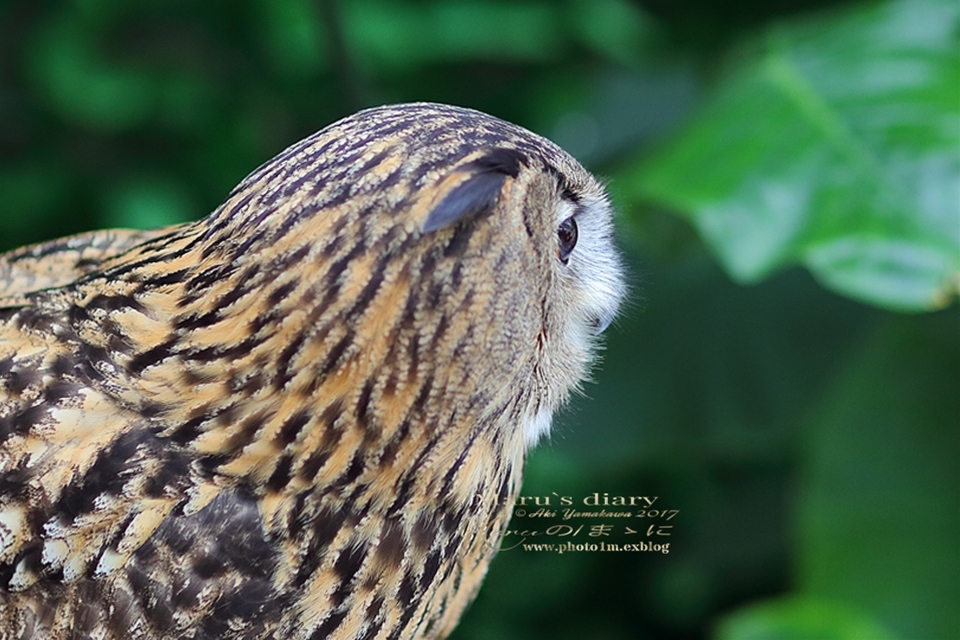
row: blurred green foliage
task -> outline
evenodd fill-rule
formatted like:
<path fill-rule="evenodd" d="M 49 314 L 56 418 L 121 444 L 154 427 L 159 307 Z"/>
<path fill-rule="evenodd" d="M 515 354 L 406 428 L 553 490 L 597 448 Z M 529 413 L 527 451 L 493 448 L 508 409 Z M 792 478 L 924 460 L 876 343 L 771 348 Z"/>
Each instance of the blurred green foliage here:
<path fill-rule="evenodd" d="M 802 262 L 828 287 L 860 299 L 893 308 L 919 310 L 946 306 L 960 290 L 960 183 L 960 58 L 956 47 L 959 7 L 956 2 L 904 0 L 852 7 L 836 16 L 783 24 L 764 30 L 751 52 L 735 68 L 696 121 L 652 159 L 644 157 L 640 168 L 623 174 L 623 182 L 688 214 L 735 278 L 754 282 L 787 263 Z"/>
<path fill-rule="evenodd" d="M 598 380 L 557 421 L 552 440 L 531 454 L 523 494 L 528 496 L 645 495 L 678 512 L 669 534 L 670 553 L 544 553 L 504 550 L 455 637 L 461 640 L 679 638 L 873 640 L 960 638 L 960 433 L 960 325 L 955 301 L 960 275 L 960 13 L 951 0 L 731 0 L 519 0 L 207 0 L 0 1 L 0 249 L 102 226 L 154 227 L 198 218 L 212 210 L 245 174 L 287 145 L 360 107 L 387 102 L 430 100 L 476 107 L 550 136 L 610 182 L 634 276 L 632 305 L 613 329 Z M 513 527 L 537 523 L 515 517 Z"/>

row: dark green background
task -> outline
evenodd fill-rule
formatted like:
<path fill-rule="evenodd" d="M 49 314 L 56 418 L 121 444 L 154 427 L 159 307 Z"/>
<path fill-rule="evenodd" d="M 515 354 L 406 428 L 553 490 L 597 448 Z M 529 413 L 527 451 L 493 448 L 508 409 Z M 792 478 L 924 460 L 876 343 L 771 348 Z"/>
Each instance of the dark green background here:
<path fill-rule="evenodd" d="M 195 219 L 211 211 L 245 174 L 289 144 L 361 106 L 426 99 L 475 107 L 549 136 L 609 180 L 631 276 L 631 301 L 614 327 L 594 383 L 557 419 L 552 439 L 531 454 L 524 496 L 647 495 L 678 512 L 668 536 L 646 538 L 646 521 L 627 534 L 618 520 L 607 542 L 670 541 L 670 553 L 537 553 L 514 548 L 497 557 L 481 595 L 454 636 L 459 640 L 680 638 L 869 640 L 960 639 L 960 436 L 960 327 L 955 299 L 960 280 L 960 57 L 956 3 L 925 0 L 890 2 L 647 0 L 468 2 L 273 0 L 0 0 L 0 250 L 100 226 L 152 227 Z M 513 528 L 547 526 L 530 518 L 514 518 Z M 599 542 L 584 531 L 570 542 Z"/>

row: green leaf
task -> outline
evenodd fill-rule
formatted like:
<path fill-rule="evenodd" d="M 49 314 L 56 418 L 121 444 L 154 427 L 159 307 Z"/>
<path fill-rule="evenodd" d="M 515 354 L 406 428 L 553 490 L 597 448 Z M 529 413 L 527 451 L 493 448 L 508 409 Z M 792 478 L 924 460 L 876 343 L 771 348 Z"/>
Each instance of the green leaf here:
<path fill-rule="evenodd" d="M 104 131 L 122 131 L 140 124 L 151 115 L 156 97 L 156 87 L 142 71 L 124 62 L 116 62 L 103 57 L 97 49 L 97 33 L 86 30 L 69 10 L 65 10 L 49 21 L 36 37 L 34 53 L 27 73 L 39 90 L 45 102 L 66 119 Z"/>
<path fill-rule="evenodd" d="M 691 126 L 654 156 L 627 168 L 620 177 L 634 198 L 652 198 L 688 216 L 734 278 L 742 282 L 755 282 L 787 264 L 803 263 L 822 284 L 842 294 L 888 308 L 918 311 L 946 306 L 960 286 L 960 51 L 957 45 L 960 4 L 945 0 L 903 0 L 862 5 L 812 21 L 788 23 L 769 29 L 759 51 L 740 62 Z"/>
<path fill-rule="evenodd" d="M 280 76 L 306 77 L 317 73 L 325 63 L 324 38 L 317 4 L 306 0 L 260 0 L 255 7 L 262 26 L 258 31 L 275 66 L 276 71 Z"/>
<path fill-rule="evenodd" d="M 128 179 L 118 183 L 106 194 L 105 205 L 106 217 L 104 227 L 113 227 L 143 229 L 152 229 L 187 221 L 196 216 L 196 208 L 187 192 L 174 181 L 163 176 L 147 175 Z"/>
<path fill-rule="evenodd" d="M 642 47 L 649 39 L 648 34 L 650 27 L 648 23 L 649 19 L 636 4 L 623 0 L 575 0 L 571 5 L 571 26 L 583 42 L 593 50 L 618 63 L 628 65 L 635 62 Z"/>
<path fill-rule="evenodd" d="M 956 428 L 960 407 L 957 383 L 960 378 L 960 338 L 956 308 L 920 318 L 895 317 L 880 326 L 839 376 L 807 420 L 796 534 L 798 587 L 806 595 L 844 603 L 869 612 L 906 638 L 941 640 L 960 638 L 960 618 L 955 607 L 960 593 L 960 514 L 957 498 L 960 485 L 960 431 Z"/>
<path fill-rule="evenodd" d="M 5 236 L 9 233 L 17 233 L 29 230 L 43 221 L 54 217 L 56 208 L 63 206 L 68 197 L 70 186 L 69 176 L 63 168 L 47 162 L 23 163 L 0 170 L 0 191 L 3 195 L 3 204 L 0 210 L 0 232 Z"/>
<path fill-rule="evenodd" d="M 554 57 L 563 45 L 563 32 L 558 25 L 556 7 L 538 0 L 506 3 L 472 0 L 454 3 L 437 2 L 416 6 L 401 2 L 374 2 L 364 0 L 343 4 L 344 22 L 348 41 L 354 44 L 359 59 L 369 65 L 386 69 L 411 68 L 427 63 L 449 63 L 456 60 L 486 59 L 506 61 L 540 61 Z"/>
<path fill-rule="evenodd" d="M 790 598 L 783 600 L 753 605 L 726 617 L 720 624 L 716 636 L 718 640 L 889 640 L 895 638 L 875 621 L 864 614 L 836 603 L 802 598 Z"/>

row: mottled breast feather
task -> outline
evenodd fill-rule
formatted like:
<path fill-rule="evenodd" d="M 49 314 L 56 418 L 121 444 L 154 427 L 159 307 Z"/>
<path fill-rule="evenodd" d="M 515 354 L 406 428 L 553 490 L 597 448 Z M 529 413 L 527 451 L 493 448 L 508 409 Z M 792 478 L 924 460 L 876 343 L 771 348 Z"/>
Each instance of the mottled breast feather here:
<path fill-rule="evenodd" d="M 549 429 L 550 417 L 588 371 L 598 334 L 612 320 L 623 293 L 620 261 L 613 247 L 610 209 L 602 186 L 566 153 L 538 135 L 476 111 L 434 104 L 407 104 L 363 110 L 296 144 L 249 174 L 214 213 L 196 222 L 154 231 L 97 231 L 0 255 L 0 639 L 21 639 L 393 639 L 446 637 L 474 595 L 504 533 L 528 446 Z M 556 229 L 566 219 L 567 245 L 560 260 Z"/>

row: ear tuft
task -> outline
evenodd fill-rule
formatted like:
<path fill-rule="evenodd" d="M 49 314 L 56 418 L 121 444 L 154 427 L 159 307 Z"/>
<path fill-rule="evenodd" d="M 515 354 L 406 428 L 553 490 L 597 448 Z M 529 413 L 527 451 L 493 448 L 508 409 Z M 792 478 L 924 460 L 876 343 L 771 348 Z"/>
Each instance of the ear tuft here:
<path fill-rule="evenodd" d="M 456 222 L 494 209 L 500 192 L 508 177 L 516 177 L 519 173 L 521 166 L 527 163 L 527 157 L 516 149 L 496 148 L 484 155 L 458 168 L 457 171 L 469 174 L 468 178 L 452 189 L 429 214 L 423 226 L 423 232 L 428 233 L 447 226 Z"/>
<path fill-rule="evenodd" d="M 514 178 L 518 176 L 521 166 L 526 165 L 528 161 L 526 156 L 521 152 L 515 149 L 503 148 L 495 148 L 483 156 L 480 157 L 467 164 L 465 168 L 473 168 L 477 170 L 500 173 Z"/>

